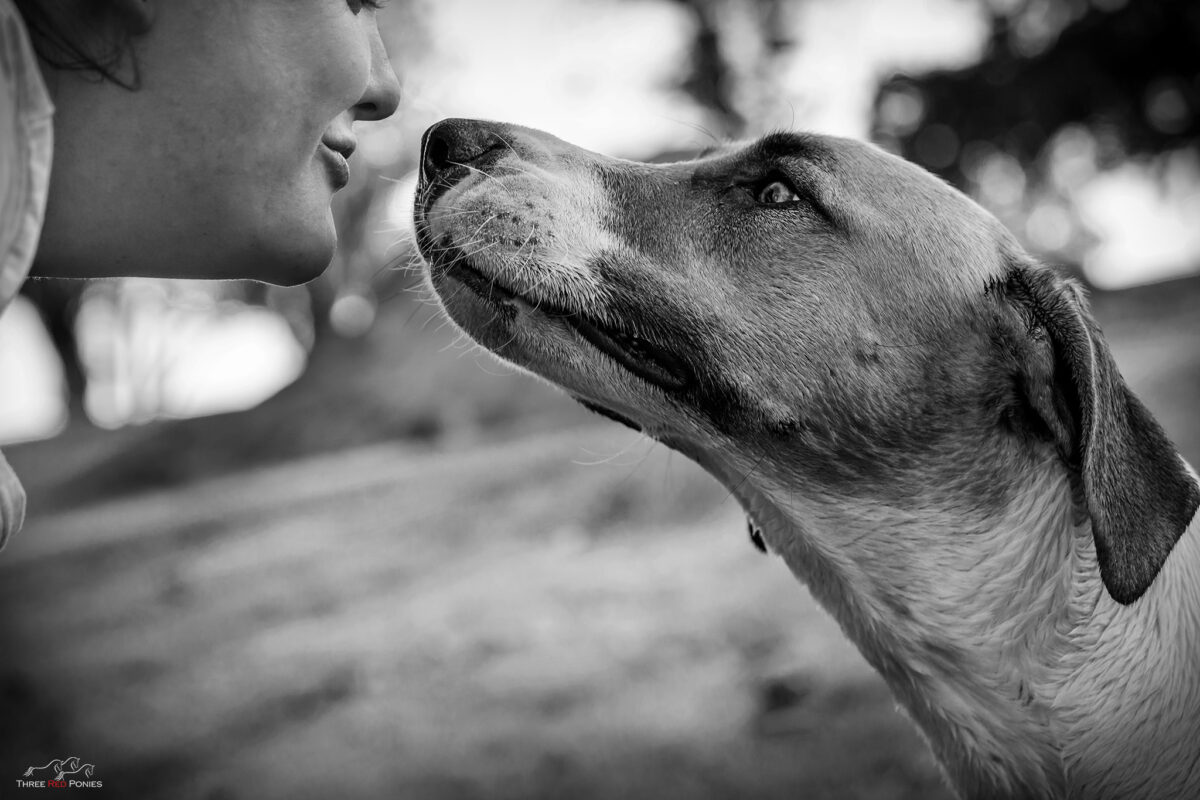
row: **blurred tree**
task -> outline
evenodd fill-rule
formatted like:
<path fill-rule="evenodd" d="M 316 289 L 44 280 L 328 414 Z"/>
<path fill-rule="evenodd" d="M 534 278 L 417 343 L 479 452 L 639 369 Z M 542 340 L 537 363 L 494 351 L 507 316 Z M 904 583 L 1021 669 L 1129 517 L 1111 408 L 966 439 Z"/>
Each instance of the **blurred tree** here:
<path fill-rule="evenodd" d="M 779 61 L 792 53 L 797 42 L 790 34 L 796 27 L 791 18 L 803 4 L 800 0 L 673 0 L 685 8 L 695 23 L 688 68 L 679 87 L 708 113 L 714 138 L 738 138 L 765 128 L 764 118 L 779 104 L 783 91 Z M 659 160 L 672 160 L 692 153 L 670 151 L 659 155 Z"/>
<path fill-rule="evenodd" d="M 691 48 L 689 69 L 680 87 L 701 106 L 712 114 L 721 133 L 727 136 L 739 133 L 745 125 L 745 120 L 736 109 L 732 96 L 732 82 L 729 65 L 722 52 L 722 33 L 716 17 L 716 7 L 722 0 L 675 0 L 685 7 L 695 22 L 695 31 Z"/>
<path fill-rule="evenodd" d="M 964 69 L 893 78 L 881 84 L 875 101 L 874 138 L 960 186 L 968 185 L 982 155 L 997 151 L 1015 159 L 1039 181 L 1050 164 L 1042 156 L 1057 134 L 1072 127 L 1085 129 L 1094 140 L 1096 161 L 1103 168 L 1133 155 L 1160 153 L 1181 148 L 1197 149 L 1200 131 L 1200 4 L 1188 0 L 982 0 L 993 21 L 992 36 L 981 61 Z"/>

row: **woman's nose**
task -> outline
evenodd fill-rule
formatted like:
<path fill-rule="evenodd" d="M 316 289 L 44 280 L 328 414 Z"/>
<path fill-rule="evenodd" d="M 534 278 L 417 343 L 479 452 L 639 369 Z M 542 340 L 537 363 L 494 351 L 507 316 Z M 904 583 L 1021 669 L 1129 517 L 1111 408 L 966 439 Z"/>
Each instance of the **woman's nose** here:
<path fill-rule="evenodd" d="M 370 82 L 355 110 L 355 120 L 377 121 L 389 117 L 397 110 L 401 97 L 401 86 L 390 61 L 377 28 L 372 33 L 372 48 Z"/>

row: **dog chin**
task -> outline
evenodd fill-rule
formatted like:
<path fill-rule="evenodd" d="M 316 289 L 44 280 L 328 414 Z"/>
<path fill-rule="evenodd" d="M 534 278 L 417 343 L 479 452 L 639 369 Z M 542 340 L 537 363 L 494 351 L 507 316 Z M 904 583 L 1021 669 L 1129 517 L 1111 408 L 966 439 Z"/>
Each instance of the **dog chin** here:
<path fill-rule="evenodd" d="M 570 335 L 567 324 L 550 319 L 524 299 L 493 284 L 485 286 L 469 277 L 465 278 L 452 270 L 433 277 L 432 283 L 443 307 L 454 323 L 477 343 L 517 366 L 558 382 L 569 382 L 571 377 L 556 365 L 560 362 L 549 352 L 552 339 Z"/>
<path fill-rule="evenodd" d="M 485 347 L 500 352 L 514 338 L 517 316 L 525 302 L 515 297 L 505 297 L 481 293 L 478 289 L 448 274 L 433 276 L 432 284 L 444 309 L 453 321 L 474 340 Z M 508 353 L 501 353 L 507 358 L 512 358 Z"/>

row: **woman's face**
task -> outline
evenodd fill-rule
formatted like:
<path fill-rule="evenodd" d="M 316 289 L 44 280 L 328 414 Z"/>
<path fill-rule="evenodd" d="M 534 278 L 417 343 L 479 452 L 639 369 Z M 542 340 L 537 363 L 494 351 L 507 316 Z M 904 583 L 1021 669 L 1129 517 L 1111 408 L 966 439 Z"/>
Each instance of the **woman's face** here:
<path fill-rule="evenodd" d="M 386 118 L 396 110 L 400 90 L 379 36 L 373 5 L 356 0 L 144 0 L 152 10 L 150 29 L 134 40 L 141 87 L 134 92 L 81 73 L 48 71 L 48 83 L 57 106 L 55 151 L 47 213 L 34 274 L 85 277 L 124 275 L 201 278 L 252 278 L 280 284 L 298 284 L 319 275 L 331 260 L 336 240 L 329 201 L 346 180 L 346 159 L 354 147 L 353 122 Z"/>

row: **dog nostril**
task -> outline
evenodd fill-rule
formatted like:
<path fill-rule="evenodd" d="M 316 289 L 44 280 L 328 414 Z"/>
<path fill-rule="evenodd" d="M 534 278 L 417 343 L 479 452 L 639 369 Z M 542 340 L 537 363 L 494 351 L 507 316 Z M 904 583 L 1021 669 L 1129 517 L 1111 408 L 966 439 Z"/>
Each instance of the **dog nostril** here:
<path fill-rule="evenodd" d="M 426 178 L 431 180 L 444 170 L 452 166 L 451 159 L 451 143 L 439 125 L 435 126 L 426 133 L 421 162 L 422 172 Z"/>
<path fill-rule="evenodd" d="M 421 163 L 422 170 L 427 180 L 435 179 L 448 170 L 463 169 L 473 166 L 487 154 L 506 147 L 502 139 L 484 123 L 472 120 L 448 119 L 433 126 L 425 133 Z"/>
<path fill-rule="evenodd" d="M 450 145 L 446 144 L 445 140 L 439 137 L 432 140 L 425 153 L 425 160 L 435 168 L 448 167 L 450 163 Z"/>
<path fill-rule="evenodd" d="M 428 143 L 425 155 L 426 169 L 435 171 L 443 168 L 449 165 L 449 156 L 450 148 L 446 141 L 439 137 L 431 139 Z"/>

